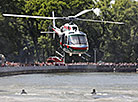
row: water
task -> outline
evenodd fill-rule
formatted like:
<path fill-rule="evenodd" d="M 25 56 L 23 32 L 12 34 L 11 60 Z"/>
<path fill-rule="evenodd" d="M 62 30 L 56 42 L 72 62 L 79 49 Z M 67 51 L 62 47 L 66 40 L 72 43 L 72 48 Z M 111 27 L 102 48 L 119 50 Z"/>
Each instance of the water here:
<path fill-rule="evenodd" d="M 59 74 L 34 74 L 22 75 L 6 77 L 0 77 L 0 102 L 138 102 L 138 74 L 134 73 L 61 73 Z M 26 95 L 22 95 L 20 94 L 22 89 L 26 90 L 28 94 Z M 97 94 L 95 95 L 91 95 L 91 92 L 95 87 Z"/>

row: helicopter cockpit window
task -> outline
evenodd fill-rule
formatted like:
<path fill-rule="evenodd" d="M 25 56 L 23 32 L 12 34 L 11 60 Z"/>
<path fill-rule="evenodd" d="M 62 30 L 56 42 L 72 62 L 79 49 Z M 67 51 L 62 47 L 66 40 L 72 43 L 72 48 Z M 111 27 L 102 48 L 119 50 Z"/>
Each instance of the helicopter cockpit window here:
<path fill-rule="evenodd" d="M 65 34 L 63 34 L 61 38 L 62 45 L 63 43 L 64 45 L 64 40 Z"/>
<path fill-rule="evenodd" d="M 69 35 L 69 39 L 68 42 L 69 40 L 69 45 L 74 44 L 72 45 L 79 44 L 83 44 L 87 45 L 87 39 L 85 35 L 71 35 L 70 37 Z"/>
<path fill-rule="evenodd" d="M 67 29 L 70 30 L 70 27 L 68 25 Z"/>
<path fill-rule="evenodd" d="M 77 27 L 73 27 L 71 28 L 75 31 L 77 31 Z"/>
<path fill-rule="evenodd" d="M 61 31 L 62 33 L 64 31 L 62 26 Z"/>

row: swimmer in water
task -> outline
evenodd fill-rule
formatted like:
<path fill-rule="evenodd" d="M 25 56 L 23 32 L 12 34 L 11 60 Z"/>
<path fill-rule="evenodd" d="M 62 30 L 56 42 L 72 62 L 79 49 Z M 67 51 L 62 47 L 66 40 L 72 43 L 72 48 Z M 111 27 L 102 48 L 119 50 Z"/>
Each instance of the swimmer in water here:
<path fill-rule="evenodd" d="M 27 94 L 27 92 L 23 89 L 21 93 L 22 94 Z"/>
<path fill-rule="evenodd" d="M 91 91 L 91 94 L 96 94 L 96 90 L 94 88 L 92 93 Z"/>

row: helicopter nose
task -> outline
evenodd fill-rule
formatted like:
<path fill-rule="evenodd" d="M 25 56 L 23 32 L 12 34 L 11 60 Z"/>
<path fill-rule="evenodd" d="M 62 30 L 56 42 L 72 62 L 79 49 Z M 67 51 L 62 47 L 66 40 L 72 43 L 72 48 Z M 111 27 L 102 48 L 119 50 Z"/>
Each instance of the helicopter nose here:
<path fill-rule="evenodd" d="M 86 47 L 72 47 L 73 50 L 85 51 L 89 50 L 88 49 L 87 45 Z"/>

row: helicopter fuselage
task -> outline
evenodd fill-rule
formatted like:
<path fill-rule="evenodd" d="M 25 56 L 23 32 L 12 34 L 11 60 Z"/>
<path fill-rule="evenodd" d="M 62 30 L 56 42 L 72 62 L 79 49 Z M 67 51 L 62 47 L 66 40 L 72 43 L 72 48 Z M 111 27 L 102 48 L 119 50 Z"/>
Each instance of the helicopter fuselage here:
<path fill-rule="evenodd" d="M 73 54 L 82 54 L 88 51 L 88 44 L 86 39 L 87 39 L 85 34 L 81 33 L 77 33 L 77 34 L 74 33 L 66 36 L 65 36 L 63 40 L 60 40 L 60 46 L 65 52 Z"/>
<path fill-rule="evenodd" d="M 66 24 L 59 29 L 60 28 L 53 28 L 54 31 L 59 35 L 60 39 L 60 47 L 67 53 L 72 54 L 70 55 L 75 54 L 82 54 L 88 51 L 88 44 L 87 37 L 85 36 L 88 36 L 84 33 L 80 31 L 79 30 L 77 25 L 76 24 L 72 24 L 68 23 Z"/>

